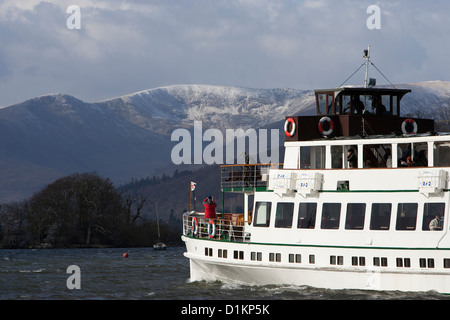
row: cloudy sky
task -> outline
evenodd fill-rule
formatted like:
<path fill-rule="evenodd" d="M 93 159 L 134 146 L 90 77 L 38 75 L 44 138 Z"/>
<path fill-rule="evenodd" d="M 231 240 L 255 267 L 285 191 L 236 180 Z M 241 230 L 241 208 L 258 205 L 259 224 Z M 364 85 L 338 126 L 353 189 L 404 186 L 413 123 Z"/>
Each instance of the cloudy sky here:
<path fill-rule="evenodd" d="M 308 89 L 337 87 L 363 63 L 362 52 L 370 44 L 373 63 L 394 83 L 402 83 L 435 80 L 450 80 L 450 0 L 385 0 L 381 1 L 349 0 L 107 0 L 0 0 L 0 106 L 6 106 L 49 93 L 64 93 L 73 95 L 85 101 L 94 102 L 146 89 L 175 84 L 234 85 L 255 88 L 283 88 Z M 67 22 L 72 14 L 66 12 L 69 5 L 78 5 L 81 11 L 81 29 L 68 29 Z M 380 9 L 380 29 L 368 29 L 367 22 L 374 12 L 367 13 L 367 7 L 377 5 Z M 362 68 L 347 84 L 361 84 L 365 75 Z M 382 76 L 373 71 L 379 83 L 385 83 Z"/>

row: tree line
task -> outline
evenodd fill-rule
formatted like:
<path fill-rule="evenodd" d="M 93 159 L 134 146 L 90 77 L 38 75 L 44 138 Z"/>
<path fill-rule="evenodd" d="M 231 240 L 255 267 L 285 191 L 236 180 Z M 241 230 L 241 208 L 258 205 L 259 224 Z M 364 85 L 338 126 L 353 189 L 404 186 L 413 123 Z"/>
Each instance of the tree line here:
<path fill-rule="evenodd" d="M 150 221 L 142 216 L 143 208 L 151 204 L 147 196 L 116 189 L 110 180 L 101 177 L 95 173 L 77 173 L 59 179 L 55 181 L 25 200 L 1 205 L 0 210 L 0 248 L 59 247 L 126 246 L 150 246 L 157 241 L 157 232 L 156 221 Z M 160 232 L 163 241 L 178 240 L 180 232 L 177 227 L 165 223 L 160 225 Z"/>

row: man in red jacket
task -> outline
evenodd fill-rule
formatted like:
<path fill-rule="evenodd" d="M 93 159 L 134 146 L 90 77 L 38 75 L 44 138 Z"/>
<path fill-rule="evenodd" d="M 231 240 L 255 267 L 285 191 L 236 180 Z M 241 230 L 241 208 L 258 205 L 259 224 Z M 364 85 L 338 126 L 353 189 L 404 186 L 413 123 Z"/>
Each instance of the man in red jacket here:
<path fill-rule="evenodd" d="M 215 207 L 216 209 L 216 204 L 213 197 L 209 196 L 208 198 L 204 199 L 203 203 L 205 208 L 205 218 L 209 218 L 212 219 L 216 218 L 216 212 Z"/>

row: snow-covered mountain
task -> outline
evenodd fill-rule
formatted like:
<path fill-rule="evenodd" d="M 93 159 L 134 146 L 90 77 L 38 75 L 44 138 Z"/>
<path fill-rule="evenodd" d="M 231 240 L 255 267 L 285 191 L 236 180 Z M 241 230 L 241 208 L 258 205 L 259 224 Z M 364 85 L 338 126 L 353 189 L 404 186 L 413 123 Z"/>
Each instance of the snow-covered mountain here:
<path fill-rule="evenodd" d="M 398 85 L 398 87 L 410 89 L 413 91 L 409 94 L 405 95 L 402 101 L 402 108 L 404 108 L 404 113 L 407 114 L 417 115 L 423 117 L 431 118 L 437 120 L 450 120 L 449 115 L 450 117 L 450 82 L 444 81 L 428 81 L 426 82 L 414 83 L 412 84 Z"/>
<path fill-rule="evenodd" d="M 173 85 L 139 92 L 95 103 L 87 103 L 69 95 L 57 94 L 44 95 L 0 110 L 0 202 L 23 198 L 59 177 L 76 172 L 95 171 L 117 183 L 127 182 L 133 177 L 138 178 L 150 176 L 171 165 L 170 154 L 175 143 L 170 141 L 171 132 L 178 128 L 191 128 L 196 120 L 202 121 L 204 130 L 208 128 L 228 129 L 249 128 L 282 128 L 282 122 L 286 115 L 314 114 L 314 90 L 272 89 L 255 89 L 227 86 L 193 85 Z M 450 96 L 450 82 L 432 81 L 397 86 L 403 88 L 412 88 L 412 92 L 404 97 L 403 113 L 433 116 L 439 119 L 445 114 L 441 110 L 449 110 Z"/>
<path fill-rule="evenodd" d="M 101 102 L 97 105 L 106 105 L 109 109 L 113 110 L 135 125 L 163 134 L 169 134 L 176 128 L 182 127 L 187 128 L 191 127 L 195 121 L 202 121 L 205 128 L 225 129 L 230 128 L 256 128 L 267 125 L 281 119 L 287 114 L 296 114 L 312 107 L 314 103 L 314 96 L 312 91 L 306 91 L 290 89 L 252 89 L 239 87 L 225 86 L 193 85 L 176 85 L 143 91 Z"/>

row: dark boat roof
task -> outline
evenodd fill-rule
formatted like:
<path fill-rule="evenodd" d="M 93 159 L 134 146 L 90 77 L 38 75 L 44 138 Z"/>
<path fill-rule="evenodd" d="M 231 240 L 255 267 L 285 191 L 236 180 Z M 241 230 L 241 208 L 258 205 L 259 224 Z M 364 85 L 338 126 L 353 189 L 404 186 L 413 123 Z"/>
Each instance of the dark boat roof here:
<path fill-rule="evenodd" d="M 363 94 L 367 95 L 374 94 L 397 94 L 402 96 L 412 91 L 409 89 L 402 89 L 392 88 L 376 87 L 337 87 L 339 88 L 329 89 L 320 89 L 314 90 L 316 94 L 317 93 L 322 93 L 331 92 L 342 93 L 340 92 L 346 93 L 353 94 L 351 93 L 358 94 Z"/>

